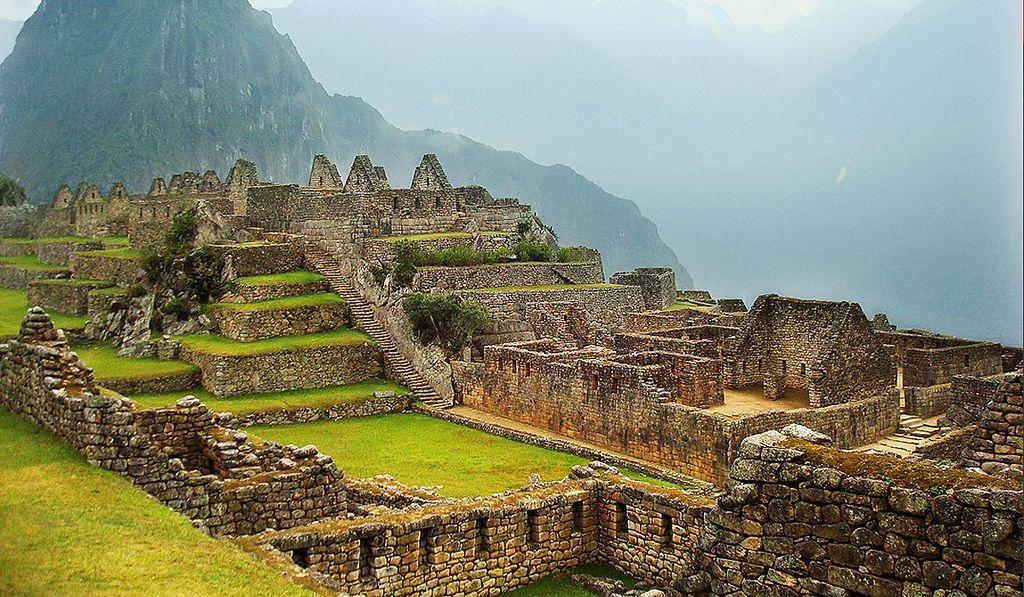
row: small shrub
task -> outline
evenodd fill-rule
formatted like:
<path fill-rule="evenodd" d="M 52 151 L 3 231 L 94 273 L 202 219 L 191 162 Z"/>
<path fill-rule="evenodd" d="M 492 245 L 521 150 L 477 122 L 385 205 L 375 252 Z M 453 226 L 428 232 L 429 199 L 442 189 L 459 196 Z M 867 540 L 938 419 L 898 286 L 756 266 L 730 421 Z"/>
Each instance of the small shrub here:
<path fill-rule="evenodd" d="M 185 253 L 193 246 L 198 230 L 197 207 L 191 206 L 173 217 L 166 240 L 166 245 L 171 254 L 178 255 Z"/>
<path fill-rule="evenodd" d="M 192 297 L 201 302 L 207 302 L 212 298 L 219 296 L 224 290 L 224 284 L 222 279 L 224 263 L 220 254 L 206 246 L 194 250 L 185 257 L 183 265 L 183 272 L 186 277 L 187 291 Z"/>
<path fill-rule="evenodd" d="M 517 232 L 520 237 L 525 237 L 530 231 L 531 227 L 530 223 L 525 221 L 520 221 L 517 226 Z"/>
<path fill-rule="evenodd" d="M 135 284 L 127 288 L 127 294 L 129 298 L 138 298 L 146 294 L 146 290 L 143 286 Z"/>
<path fill-rule="evenodd" d="M 173 315 L 181 319 L 187 318 L 191 311 L 187 302 L 177 298 L 172 298 L 163 305 L 160 312 L 166 315 Z"/>
<path fill-rule="evenodd" d="M 563 263 L 583 262 L 589 260 L 591 257 L 591 251 L 585 248 L 572 246 L 568 247 L 562 247 L 557 250 L 557 261 Z"/>
<path fill-rule="evenodd" d="M 523 262 L 550 262 L 555 260 L 557 256 L 555 251 L 551 246 L 544 242 L 528 240 L 524 240 L 517 243 L 512 250 L 515 255 L 517 260 Z"/>
<path fill-rule="evenodd" d="M 473 301 L 465 301 L 457 297 L 414 293 L 403 299 L 403 308 L 410 319 L 415 332 L 422 343 L 427 344 L 435 341 L 452 350 L 459 350 L 469 342 L 473 335 L 486 328 L 490 320 L 489 315 L 482 305 Z"/>

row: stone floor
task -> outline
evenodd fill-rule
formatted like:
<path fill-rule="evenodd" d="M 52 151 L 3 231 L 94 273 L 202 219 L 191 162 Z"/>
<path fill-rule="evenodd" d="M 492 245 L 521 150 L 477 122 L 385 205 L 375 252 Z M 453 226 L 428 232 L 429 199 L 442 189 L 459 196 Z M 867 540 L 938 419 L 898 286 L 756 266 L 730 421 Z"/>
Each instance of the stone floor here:
<path fill-rule="evenodd" d="M 791 410 L 809 407 L 809 399 L 807 390 L 801 389 L 787 389 L 784 398 L 777 400 L 770 400 L 765 397 L 761 386 L 754 386 L 738 390 L 724 390 L 725 404 L 711 407 L 707 411 L 726 416 L 737 416 L 761 413 L 776 410 Z"/>

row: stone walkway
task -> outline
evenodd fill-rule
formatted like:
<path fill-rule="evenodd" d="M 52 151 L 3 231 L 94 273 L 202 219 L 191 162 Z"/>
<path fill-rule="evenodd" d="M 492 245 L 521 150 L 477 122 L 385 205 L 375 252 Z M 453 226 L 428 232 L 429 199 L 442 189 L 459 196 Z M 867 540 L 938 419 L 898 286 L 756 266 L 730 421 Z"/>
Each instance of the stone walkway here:
<path fill-rule="evenodd" d="M 914 415 L 900 414 L 900 429 L 894 434 L 882 439 L 875 443 L 857 447 L 856 450 L 861 451 L 873 450 L 903 457 L 913 454 L 920 445 L 926 441 L 949 430 L 949 428 L 940 426 L 939 421 L 943 415 L 936 416 L 928 419 L 922 419 Z"/>

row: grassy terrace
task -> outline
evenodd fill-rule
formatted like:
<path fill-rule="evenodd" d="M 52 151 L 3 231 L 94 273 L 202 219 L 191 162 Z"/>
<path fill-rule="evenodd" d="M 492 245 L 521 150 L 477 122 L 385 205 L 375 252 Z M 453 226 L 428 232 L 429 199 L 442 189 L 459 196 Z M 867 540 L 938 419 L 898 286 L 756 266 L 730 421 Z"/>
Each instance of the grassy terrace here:
<path fill-rule="evenodd" d="M 218 303 L 210 304 L 206 308 L 212 310 L 253 311 L 266 311 L 335 304 L 343 305 L 347 302 L 337 294 L 324 292 L 249 303 Z"/>
<path fill-rule="evenodd" d="M 106 288 L 111 286 L 112 282 L 104 280 L 94 280 L 71 278 L 66 279 L 51 279 L 39 280 L 36 282 L 40 284 L 62 286 L 85 287 L 101 287 Z"/>
<path fill-rule="evenodd" d="M 21 324 L 30 306 L 27 301 L 27 292 L 19 290 L 0 288 L 0 338 L 16 336 L 20 329 Z M 84 316 L 69 315 L 57 313 L 50 313 L 57 327 L 67 330 L 76 330 L 84 327 L 88 319 Z"/>
<path fill-rule="evenodd" d="M 707 312 L 715 309 L 712 306 L 702 305 L 688 301 L 676 301 L 666 309 L 669 310 L 675 310 L 690 309 Z"/>
<path fill-rule="evenodd" d="M 587 574 L 592 576 L 615 579 L 623 581 L 627 588 L 634 588 L 636 581 L 625 576 L 606 564 L 594 563 L 596 564 L 585 564 L 568 571 L 564 578 L 549 577 L 531 585 L 518 589 L 507 594 L 510 597 L 589 597 L 595 594 L 571 583 L 568 578 L 573 574 Z"/>
<path fill-rule="evenodd" d="M 211 245 L 212 247 L 221 248 L 248 248 L 268 246 L 272 245 L 279 246 L 286 243 L 273 243 L 264 240 L 235 243 L 219 243 Z"/>
<path fill-rule="evenodd" d="M 281 426 L 250 428 L 253 435 L 285 444 L 305 445 L 314 444 L 324 453 L 331 455 L 348 477 L 364 478 L 386 473 L 409 485 L 442 486 L 441 494 L 451 497 L 484 496 L 525 485 L 530 475 L 537 472 L 545 482 L 565 478 L 572 465 L 587 463 L 587 459 L 518 442 L 419 414 L 397 414 L 376 417 Z M 632 478 L 663 485 L 667 483 L 624 470 Z"/>
<path fill-rule="evenodd" d="M 115 259 L 138 260 L 144 259 L 149 254 L 144 251 L 128 248 L 117 248 L 113 249 L 107 249 L 95 251 L 88 251 L 77 254 L 92 257 L 102 257 Z"/>
<path fill-rule="evenodd" d="M 115 473 L 89 466 L 81 456 L 50 434 L 0 408 L 0 528 L 0 595 L 239 595 L 243 594 L 312 595 L 283 577 L 280 572 L 253 559 L 230 542 L 217 540 L 192 527 L 187 519 L 162 506 Z"/>
<path fill-rule="evenodd" d="M 237 278 L 234 282 L 235 284 L 249 286 L 265 286 L 286 285 L 309 284 L 320 282 L 327 279 L 323 276 L 314 272 L 298 270 L 279 274 L 243 277 Z"/>
<path fill-rule="evenodd" d="M 151 358 L 135 358 L 118 356 L 116 350 L 112 345 L 104 343 L 90 343 L 76 346 L 72 348 L 86 365 L 94 369 L 95 379 L 101 384 L 105 381 L 133 379 L 151 379 L 174 375 L 191 373 L 197 370 L 195 366 L 179 361 L 168 361 Z"/>
<path fill-rule="evenodd" d="M 411 235 L 405 235 L 381 237 L 377 240 L 391 242 L 410 241 L 415 242 L 448 239 L 472 238 L 474 234 L 463 232 L 446 232 L 444 233 L 434 233 Z M 501 231 L 481 231 L 480 234 L 484 236 L 502 236 L 509 233 Z"/>
<path fill-rule="evenodd" d="M 376 391 L 393 391 L 399 395 L 409 394 L 409 390 L 392 382 L 377 379 L 373 379 L 358 383 L 328 388 L 236 396 L 225 398 L 216 397 L 200 387 L 192 390 L 155 394 L 142 394 L 129 396 L 140 408 L 155 408 L 173 405 L 177 400 L 186 395 L 193 395 L 206 404 L 211 410 L 221 412 L 230 412 L 240 415 L 281 410 L 290 410 L 302 408 L 318 408 L 341 404 L 355 404 L 371 399 Z"/>
<path fill-rule="evenodd" d="M 281 337 L 245 343 L 217 335 L 188 335 L 176 337 L 184 347 L 197 352 L 219 356 L 246 356 L 328 346 L 352 346 L 373 343 L 372 339 L 361 331 L 343 328 L 333 331 L 306 335 Z"/>
<path fill-rule="evenodd" d="M 490 292 L 494 293 L 505 292 L 539 292 L 554 291 L 577 290 L 599 290 L 620 288 L 624 288 L 625 286 L 613 284 L 601 283 L 602 284 L 557 285 L 522 286 L 514 287 L 498 287 L 478 288 L 470 290 L 470 292 Z"/>
<path fill-rule="evenodd" d="M 116 286 L 109 286 L 111 287 L 91 289 L 88 294 L 126 294 L 130 291 L 128 288 Z"/>
<path fill-rule="evenodd" d="M 53 265 L 41 263 L 35 255 L 27 256 L 5 257 L 0 257 L 0 267 L 10 267 L 16 269 L 35 271 L 60 272 L 68 271 L 68 267 L 60 265 Z"/>
<path fill-rule="evenodd" d="M 68 236 L 62 237 L 50 237 L 33 239 L 23 238 L 0 238 L 0 243 L 21 244 L 40 244 L 54 242 L 80 243 L 93 242 L 99 242 L 105 245 L 128 245 L 128 237 L 119 237 L 113 236 L 92 238 L 88 237 Z"/>

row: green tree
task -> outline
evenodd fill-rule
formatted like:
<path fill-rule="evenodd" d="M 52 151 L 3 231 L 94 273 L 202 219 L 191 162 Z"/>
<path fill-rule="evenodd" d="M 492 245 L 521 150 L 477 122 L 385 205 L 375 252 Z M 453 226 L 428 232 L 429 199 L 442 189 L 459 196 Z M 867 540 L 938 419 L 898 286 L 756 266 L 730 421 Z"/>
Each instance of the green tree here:
<path fill-rule="evenodd" d="M 19 183 L 12 179 L 5 176 L 0 175 L 0 206 L 19 206 L 27 203 L 27 196 L 25 190 Z"/>

